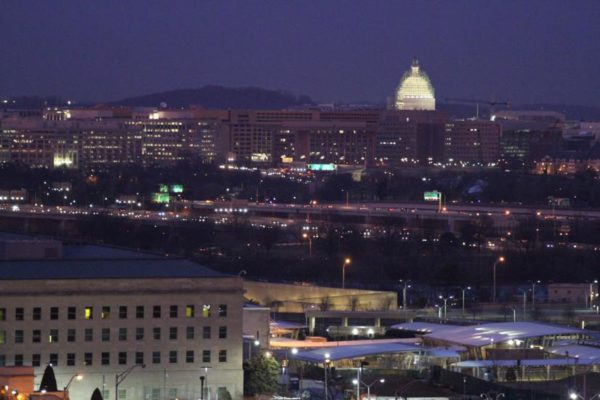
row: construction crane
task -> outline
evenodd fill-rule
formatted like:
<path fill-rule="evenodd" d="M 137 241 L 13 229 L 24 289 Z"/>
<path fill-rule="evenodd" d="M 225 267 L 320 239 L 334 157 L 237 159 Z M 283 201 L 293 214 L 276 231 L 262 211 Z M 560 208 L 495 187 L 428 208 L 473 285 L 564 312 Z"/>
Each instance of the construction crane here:
<path fill-rule="evenodd" d="M 479 119 L 479 105 L 484 104 L 489 106 L 490 114 L 491 116 L 494 112 L 494 106 L 503 106 L 510 107 L 510 102 L 506 101 L 487 100 L 477 99 L 448 98 L 444 99 L 448 103 L 459 103 L 472 104 L 476 104 L 476 118 Z"/>

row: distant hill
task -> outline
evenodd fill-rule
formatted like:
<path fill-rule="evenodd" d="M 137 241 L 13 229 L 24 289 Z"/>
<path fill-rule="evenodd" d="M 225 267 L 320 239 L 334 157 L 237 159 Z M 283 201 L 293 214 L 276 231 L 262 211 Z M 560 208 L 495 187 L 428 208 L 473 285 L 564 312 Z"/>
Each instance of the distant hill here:
<path fill-rule="evenodd" d="M 270 90 L 252 87 L 244 88 L 231 88 L 219 86 L 205 86 L 197 89 L 180 89 L 127 98 L 109 103 L 113 105 L 126 106 L 141 106 L 156 107 L 163 103 L 170 107 L 187 107 L 191 105 L 197 105 L 211 109 L 244 109 L 248 108 L 259 109 L 281 109 L 315 104 L 309 96 L 296 96 L 288 92 Z"/>

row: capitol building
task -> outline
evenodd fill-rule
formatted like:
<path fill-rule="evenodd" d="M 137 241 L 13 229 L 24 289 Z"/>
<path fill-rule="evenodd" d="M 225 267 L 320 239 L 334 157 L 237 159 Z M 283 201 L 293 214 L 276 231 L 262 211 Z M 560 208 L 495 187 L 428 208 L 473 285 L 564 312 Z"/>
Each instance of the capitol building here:
<path fill-rule="evenodd" d="M 410 70 L 405 73 L 401 80 L 396 93 L 395 108 L 401 110 L 435 110 L 435 98 L 434 89 L 428 76 L 419 66 L 418 60 L 414 57 Z"/>

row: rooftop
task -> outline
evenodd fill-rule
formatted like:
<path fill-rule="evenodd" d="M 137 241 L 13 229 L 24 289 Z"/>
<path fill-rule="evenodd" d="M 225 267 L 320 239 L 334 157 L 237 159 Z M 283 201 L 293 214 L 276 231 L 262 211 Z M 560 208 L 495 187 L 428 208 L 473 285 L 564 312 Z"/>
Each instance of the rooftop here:
<path fill-rule="evenodd" d="M 229 276 L 188 260 L 171 258 L 141 259 L 130 258 L 126 259 L 106 258 L 108 259 L 69 259 L 47 260 L 0 261 L 0 280 L 40 280 L 63 279 L 91 279 L 176 278 L 222 277 Z"/>
<path fill-rule="evenodd" d="M 554 335 L 570 335 L 584 332 L 579 329 L 538 323 L 530 322 L 504 322 L 500 323 L 487 323 L 478 325 L 462 326 L 435 324 L 426 324 L 422 323 L 393 325 L 393 328 L 425 332 L 424 337 L 467 346 L 484 346 L 493 343 L 499 343 L 506 342 L 510 340 L 521 339 Z"/>
<path fill-rule="evenodd" d="M 113 279 L 136 278 L 179 278 L 222 277 L 226 275 L 186 259 L 167 257 L 154 253 L 110 246 L 65 243 L 62 248 L 62 256 L 58 258 L 20 259 L 10 259 L 0 260 L 0 280 L 40 280 L 63 279 Z M 32 236 L 0 232 L 0 242 L 9 242 L 22 243 L 38 241 L 48 241 L 49 239 Z"/>

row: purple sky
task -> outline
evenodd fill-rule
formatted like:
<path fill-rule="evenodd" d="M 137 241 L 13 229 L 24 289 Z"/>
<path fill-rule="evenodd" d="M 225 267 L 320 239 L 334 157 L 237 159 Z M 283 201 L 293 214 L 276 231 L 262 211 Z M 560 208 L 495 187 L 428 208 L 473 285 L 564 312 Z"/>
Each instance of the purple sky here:
<path fill-rule="evenodd" d="M 107 100 L 171 89 L 216 84 L 231 86 L 253 86 L 289 90 L 297 94 L 306 94 L 321 102 L 366 100 L 381 101 L 393 93 L 403 72 L 408 69 L 412 57 L 417 56 L 432 80 L 438 99 L 452 97 L 509 99 L 514 104 L 538 102 L 600 105 L 600 1 L 550 0 L 536 1 L 513 0 L 378 1 L 247 0 L 241 1 L 126 1 L 40 1 L 6 0 L 0 7 L 0 96 L 55 94 L 80 100 Z"/>

